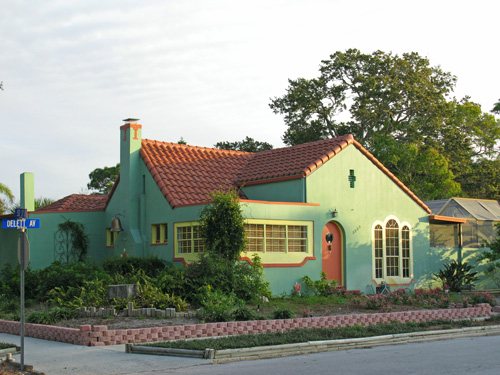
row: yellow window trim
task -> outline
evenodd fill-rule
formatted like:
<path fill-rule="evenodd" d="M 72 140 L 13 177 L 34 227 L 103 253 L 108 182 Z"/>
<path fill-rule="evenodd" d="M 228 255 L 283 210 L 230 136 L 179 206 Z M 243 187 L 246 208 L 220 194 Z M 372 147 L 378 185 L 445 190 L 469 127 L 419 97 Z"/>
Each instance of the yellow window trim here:
<path fill-rule="evenodd" d="M 182 222 L 174 223 L 173 233 L 174 237 L 174 258 L 180 259 L 184 259 L 186 264 L 192 263 L 198 259 L 198 253 L 190 252 L 192 253 L 179 253 L 179 241 L 177 237 L 177 229 L 183 227 L 195 227 L 200 225 L 198 221 L 191 221 L 189 222 Z"/>
<path fill-rule="evenodd" d="M 253 254 L 258 254 L 261 259 L 262 263 L 269 264 L 296 264 L 304 262 L 305 259 L 314 256 L 314 226 L 313 221 L 276 220 L 245 219 L 245 224 L 262 224 L 277 225 L 300 226 L 305 226 L 307 231 L 306 252 L 260 252 L 250 251 L 241 253 L 241 258 L 252 258 Z M 179 245 L 177 235 L 177 228 L 192 226 L 199 226 L 199 221 L 192 221 L 190 222 L 182 222 L 174 223 L 174 254 L 176 259 L 184 259 L 186 264 L 192 263 L 198 259 L 198 253 L 179 253 Z"/>
<path fill-rule="evenodd" d="M 151 227 L 151 245 L 164 245 L 168 244 L 168 223 L 158 223 L 156 224 L 152 224 Z M 160 229 L 160 240 L 159 242 L 155 241 L 157 240 L 156 232 L 157 234 L 156 228 L 159 227 Z"/>

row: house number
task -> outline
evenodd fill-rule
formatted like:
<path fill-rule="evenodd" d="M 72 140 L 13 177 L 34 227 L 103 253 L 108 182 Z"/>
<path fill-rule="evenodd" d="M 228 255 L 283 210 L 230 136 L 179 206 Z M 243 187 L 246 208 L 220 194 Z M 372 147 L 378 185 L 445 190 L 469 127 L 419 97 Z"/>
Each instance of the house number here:
<path fill-rule="evenodd" d="M 361 225 L 357 225 L 359 226 L 355 228 L 352 232 L 352 234 L 354 234 L 360 230 L 361 229 Z"/>

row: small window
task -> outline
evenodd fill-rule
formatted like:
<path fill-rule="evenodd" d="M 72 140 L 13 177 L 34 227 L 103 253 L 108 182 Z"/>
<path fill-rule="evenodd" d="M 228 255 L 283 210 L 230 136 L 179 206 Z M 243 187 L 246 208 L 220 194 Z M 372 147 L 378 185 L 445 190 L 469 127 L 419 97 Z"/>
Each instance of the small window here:
<path fill-rule="evenodd" d="M 186 225 L 178 224 L 176 229 L 177 235 L 177 250 L 178 254 L 195 254 L 203 252 L 205 249 L 205 242 L 201 235 L 199 224 L 196 223 L 192 225 L 190 224 Z"/>
<path fill-rule="evenodd" d="M 161 224 L 152 224 L 151 244 L 155 245 L 156 244 L 167 244 L 168 242 L 168 224 L 165 223 Z"/>
<path fill-rule="evenodd" d="M 115 243 L 117 237 L 119 232 L 111 232 L 111 230 L 112 229 L 108 228 L 106 230 L 106 247 L 114 247 Z"/>

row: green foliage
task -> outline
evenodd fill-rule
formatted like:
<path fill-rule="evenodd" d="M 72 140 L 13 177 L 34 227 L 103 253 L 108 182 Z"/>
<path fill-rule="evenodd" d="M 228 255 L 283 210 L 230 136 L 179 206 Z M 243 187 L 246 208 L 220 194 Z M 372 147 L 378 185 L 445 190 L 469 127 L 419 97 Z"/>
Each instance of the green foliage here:
<path fill-rule="evenodd" d="M 106 272 L 112 276 L 116 275 L 120 275 L 125 277 L 136 274 L 139 270 L 143 270 L 144 274 L 150 277 L 155 277 L 163 271 L 170 263 L 157 257 L 142 258 L 138 257 L 129 256 L 125 258 L 121 257 L 116 257 L 105 260 L 102 266 L 105 272 Z"/>
<path fill-rule="evenodd" d="M 477 305 L 475 304 L 487 303 L 491 305 L 491 306 L 495 306 L 496 304 L 494 296 L 489 292 L 487 291 L 483 291 L 485 292 L 475 292 L 470 296 L 470 300 L 472 304 Z"/>
<path fill-rule="evenodd" d="M 81 262 L 75 263 L 63 263 L 56 261 L 46 268 L 41 270 L 33 271 L 34 277 L 38 280 L 38 284 L 36 288 L 36 298 L 41 301 L 44 301 L 50 298 L 49 292 L 56 287 L 71 288 L 69 287 L 78 288 L 84 286 L 84 282 L 99 278 L 104 280 L 103 282 L 110 280 L 109 276 L 100 270 L 98 266 Z"/>
<path fill-rule="evenodd" d="M 54 203 L 54 199 L 53 199 L 46 197 L 37 197 L 39 198 L 35 198 L 34 205 L 35 211 L 39 209 Z M 16 208 L 21 208 L 20 201 L 10 208 L 10 213 L 14 213 Z"/>
<path fill-rule="evenodd" d="M 201 304 L 200 317 L 207 322 L 223 322 L 233 320 L 233 313 L 239 308 L 243 306 L 244 302 L 237 298 L 234 293 L 226 293 L 218 289 L 214 289 L 209 285 L 200 288 L 198 300 L 199 300 Z"/>
<path fill-rule="evenodd" d="M 87 307 L 103 307 L 109 305 L 107 294 L 108 279 L 97 279 L 93 280 L 83 280 L 82 286 L 56 287 L 48 292 L 48 297 L 47 301 L 50 305 L 57 306 L 62 306 L 70 308 Z"/>
<path fill-rule="evenodd" d="M 218 142 L 213 146 L 219 149 L 231 150 L 249 152 L 255 153 L 258 152 L 273 149 L 272 145 L 266 142 L 261 142 L 257 141 L 252 138 L 247 136 L 243 141 L 231 142 L 223 141 L 225 142 Z"/>
<path fill-rule="evenodd" d="M 225 191 L 221 188 L 212 193 L 211 203 L 202 209 L 200 215 L 200 227 L 202 238 L 205 239 L 206 252 L 219 254 L 229 261 L 234 261 L 238 259 L 245 246 L 245 240 L 244 217 L 240 206 L 238 192 L 234 190 L 229 189 Z"/>
<path fill-rule="evenodd" d="M 85 232 L 85 228 L 82 223 L 74 222 L 68 219 L 68 220 L 58 225 L 60 231 L 65 234 L 66 237 L 70 239 L 70 243 L 68 243 L 68 247 L 66 250 L 65 258 L 66 256 L 65 262 L 68 263 L 74 258 L 75 258 L 77 262 L 83 262 L 87 253 L 90 241 L 89 237 Z"/>
<path fill-rule="evenodd" d="M 0 215 L 1 215 L 8 212 L 9 210 L 9 205 L 13 203 L 14 201 L 14 196 L 9 188 L 5 185 L 1 183 L 0 184 Z"/>
<path fill-rule="evenodd" d="M 471 326 L 471 321 L 436 320 L 434 321 L 420 322 L 396 323 L 362 326 L 358 325 L 345 327 L 296 329 L 287 331 L 256 334 L 237 335 L 228 337 L 202 339 L 196 340 L 186 340 L 168 341 L 145 344 L 149 346 L 156 347 L 177 348 L 199 350 L 204 350 L 210 348 L 217 350 L 245 348 L 260 346 L 266 346 L 299 343 L 313 341 L 334 340 L 377 336 L 424 331 L 432 327 L 457 328 Z M 480 326 L 483 322 L 474 322 L 474 324 Z"/>
<path fill-rule="evenodd" d="M 378 158 L 401 180 L 425 200 L 445 198 L 455 195 L 483 198 L 498 199 L 500 195 L 500 177 L 492 165 L 500 164 L 497 144 L 500 137 L 500 121 L 490 114 L 482 112 L 481 107 L 466 97 L 461 100 L 449 97 L 456 84 L 456 77 L 438 67 L 430 66 L 429 60 L 414 53 L 405 53 L 400 56 L 380 51 L 364 54 L 354 48 L 343 52 L 336 52 L 320 63 L 319 77 L 311 79 L 300 78 L 290 81 L 285 94 L 271 100 L 270 106 L 274 113 L 283 115 L 285 123 L 288 127 L 283 138 L 286 144 L 293 145 L 350 134 Z"/>
<path fill-rule="evenodd" d="M 295 315 L 293 311 L 289 308 L 285 307 L 280 307 L 282 308 L 275 308 L 272 312 L 272 318 L 275 319 L 290 319 L 294 317 Z"/>
<path fill-rule="evenodd" d="M 311 280 L 309 276 L 305 276 L 301 279 L 304 283 L 316 296 L 320 296 L 327 297 L 335 293 L 337 282 L 336 280 L 329 281 L 325 272 L 321 272 L 321 279 L 315 281 Z"/>
<path fill-rule="evenodd" d="M 491 112 L 496 114 L 500 114 L 500 98 L 494 105 L 493 110 L 492 108 Z"/>
<path fill-rule="evenodd" d="M 192 290 L 197 290 L 203 287 L 212 286 L 224 293 L 234 293 L 236 297 L 245 301 L 250 301 L 262 296 L 270 297 L 269 284 L 264 280 L 263 276 L 262 265 L 258 256 L 252 258 L 253 264 L 249 264 L 245 261 L 229 260 L 216 253 L 206 252 L 200 256 L 199 260 L 188 265 L 186 272 L 186 281 Z M 197 295 L 191 295 L 192 303 L 196 305 L 200 305 L 200 301 Z"/>
<path fill-rule="evenodd" d="M 389 136 L 384 136 L 376 135 L 374 139 L 373 147 L 376 151 L 378 160 L 398 177 L 407 186 L 418 196 L 424 199 L 432 200 L 456 196 L 461 193 L 461 185 L 454 180 L 455 176 L 449 168 L 448 159 L 435 148 L 411 143 L 402 143 Z"/>
<path fill-rule="evenodd" d="M 77 314 L 75 309 L 66 307 L 54 307 L 47 310 L 35 310 L 29 313 L 25 320 L 29 323 L 52 325 L 63 320 L 67 320 L 77 318 Z"/>
<path fill-rule="evenodd" d="M 112 167 L 97 168 L 89 174 L 90 181 L 87 185 L 87 189 L 93 190 L 93 194 L 100 195 L 109 193 L 112 187 L 114 182 L 118 176 L 120 169 L 120 165 L 119 162 L 116 166 Z"/>
<path fill-rule="evenodd" d="M 451 263 L 443 265 L 444 269 L 441 269 L 438 273 L 434 274 L 435 278 L 440 280 L 444 289 L 448 289 L 453 292 L 457 292 L 461 291 L 465 287 L 472 286 L 475 281 L 479 278 L 476 276 L 477 272 L 470 272 L 474 268 L 465 262 L 463 263 L 459 263 L 453 260 Z"/>
<path fill-rule="evenodd" d="M 262 318 L 262 317 L 258 315 L 255 311 L 251 310 L 248 306 L 240 306 L 236 308 L 235 308 L 232 313 L 232 319 L 236 321 L 245 321 L 258 320 Z"/>
<path fill-rule="evenodd" d="M 487 249 L 484 250 L 479 257 L 479 261 L 486 261 L 487 273 L 488 275 L 499 288 L 500 286 L 500 223 L 496 225 L 496 236 L 492 242 L 485 242 Z"/>
<path fill-rule="evenodd" d="M 377 51 L 369 55 L 354 49 L 350 49 L 345 52 L 337 52 L 320 63 L 320 77 L 309 80 L 301 78 L 297 80 L 289 80 L 289 86 L 285 95 L 271 100 L 270 108 L 277 114 L 283 114 L 288 128 L 283 138 L 288 145 L 299 144 L 305 134 L 316 136 L 309 141 L 351 133 L 362 144 L 369 145 L 375 134 L 398 134 L 402 137 L 414 137 L 416 133 L 414 128 L 418 127 L 420 131 L 437 126 L 445 120 L 446 96 L 453 90 L 456 78 L 449 73 L 444 72 L 438 67 L 431 67 L 428 60 L 415 53 L 406 53 L 401 56 Z M 344 111 L 349 111 L 351 120 L 344 122 L 339 120 Z"/>

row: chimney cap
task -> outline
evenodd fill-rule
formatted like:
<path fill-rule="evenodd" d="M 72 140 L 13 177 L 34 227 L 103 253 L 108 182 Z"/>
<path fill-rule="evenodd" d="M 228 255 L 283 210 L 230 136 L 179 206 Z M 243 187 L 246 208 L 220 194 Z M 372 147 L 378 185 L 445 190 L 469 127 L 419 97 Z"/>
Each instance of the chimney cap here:
<path fill-rule="evenodd" d="M 140 119 L 133 118 L 130 118 L 122 120 L 127 123 L 136 124 Z"/>

